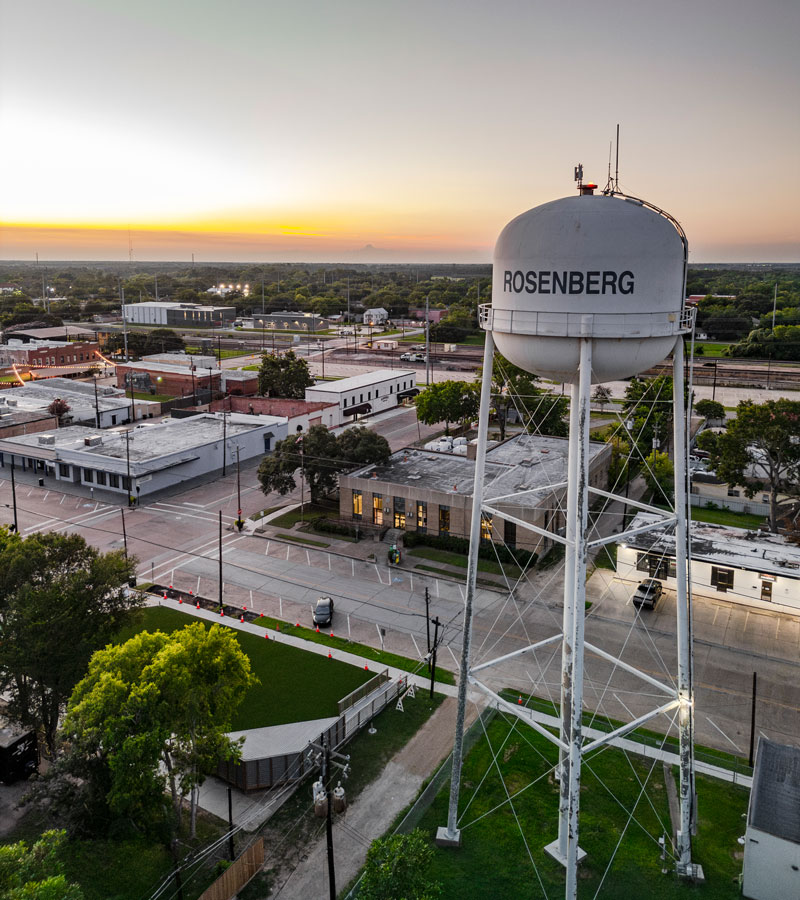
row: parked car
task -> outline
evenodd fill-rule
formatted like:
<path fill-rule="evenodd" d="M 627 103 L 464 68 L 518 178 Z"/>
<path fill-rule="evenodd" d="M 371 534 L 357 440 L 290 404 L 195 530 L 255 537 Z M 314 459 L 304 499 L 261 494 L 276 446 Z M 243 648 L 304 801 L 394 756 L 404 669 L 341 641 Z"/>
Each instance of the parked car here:
<path fill-rule="evenodd" d="M 334 608 L 334 600 L 329 596 L 325 596 L 318 599 L 313 614 L 313 621 L 315 625 L 327 626 L 331 624 Z"/>
<path fill-rule="evenodd" d="M 401 355 L 400 358 L 401 361 L 424 362 L 425 358 L 423 354 L 418 353 L 414 352 L 409 352 Z"/>
<path fill-rule="evenodd" d="M 659 580 L 650 578 L 642 581 L 637 588 L 633 595 L 632 599 L 633 605 L 654 609 L 663 592 L 663 585 Z"/>

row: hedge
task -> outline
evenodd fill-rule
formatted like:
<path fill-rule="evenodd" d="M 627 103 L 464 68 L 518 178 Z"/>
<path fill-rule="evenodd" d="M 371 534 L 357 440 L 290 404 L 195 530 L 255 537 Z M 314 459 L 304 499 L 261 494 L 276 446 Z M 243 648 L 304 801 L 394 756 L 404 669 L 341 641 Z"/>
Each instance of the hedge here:
<path fill-rule="evenodd" d="M 406 531 L 403 536 L 403 542 L 406 547 L 420 546 L 427 546 L 464 555 L 469 552 L 469 543 L 467 539 L 449 535 L 433 535 L 412 531 Z M 518 548 L 511 548 L 506 545 L 493 543 L 489 544 L 480 543 L 478 554 L 480 558 L 494 561 L 498 559 L 503 562 L 516 563 L 522 567 L 533 566 L 537 559 L 537 553 Z"/>

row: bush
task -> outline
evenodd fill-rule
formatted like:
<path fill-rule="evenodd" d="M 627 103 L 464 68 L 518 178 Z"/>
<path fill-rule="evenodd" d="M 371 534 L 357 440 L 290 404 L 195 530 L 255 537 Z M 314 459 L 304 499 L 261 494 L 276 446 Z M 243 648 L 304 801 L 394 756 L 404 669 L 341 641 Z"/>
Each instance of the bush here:
<path fill-rule="evenodd" d="M 360 535 L 356 528 L 329 519 L 325 517 L 318 517 L 310 520 L 310 525 L 312 529 L 323 533 L 346 536 L 356 538 Z"/>
<path fill-rule="evenodd" d="M 404 532 L 403 540 L 406 547 L 421 546 L 427 546 L 464 555 L 469 552 L 469 543 L 467 539 L 449 535 L 431 535 L 412 531 Z M 523 567 L 532 566 L 537 561 L 537 553 L 518 548 L 511 548 L 503 544 L 481 544 L 478 553 L 480 558 L 494 561 L 498 559 L 503 562 L 515 563 Z"/>

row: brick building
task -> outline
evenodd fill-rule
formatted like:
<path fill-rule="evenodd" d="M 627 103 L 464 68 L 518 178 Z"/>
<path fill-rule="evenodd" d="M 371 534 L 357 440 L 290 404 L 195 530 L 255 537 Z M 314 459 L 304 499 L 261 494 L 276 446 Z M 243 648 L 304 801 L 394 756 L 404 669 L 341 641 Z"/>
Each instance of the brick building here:
<path fill-rule="evenodd" d="M 315 425 L 323 425 L 329 428 L 338 427 L 342 422 L 338 403 L 312 402 L 301 400 L 274 398 L 256 396 L 244 397 L 229 395 L 228 397 L 212 402 L 209 407 L 210 411 L 230 411 L 252 415 L 264 415 L 287 418 L 289 435 L 306 430 Z"/>
<path fill-rule="evenodd" d="M 212 359 L 210 367 L 194 367 L 181 364 L 156 362 L 144 359 L 137 362 L 129 362 L 118 364 L 115 371 L 118 386 L 127 389 L 133 380 L 134 390 L 147 391 L 179 397 L 191 396 L 200 392 L 221 392 L 223 373 Z"/>
<path fill-rule="evenodd" d="M 101 362 L 99 355 L 99 345 L 97 341 L 77 341 L 33 340 L 25 342 L 20 339 L 15 338 L 0 346 L 0 365 L 28 366 L 33 368 L 42 367 L 74 367 L 79 368 L 82 363 L 88 364 Z"/>

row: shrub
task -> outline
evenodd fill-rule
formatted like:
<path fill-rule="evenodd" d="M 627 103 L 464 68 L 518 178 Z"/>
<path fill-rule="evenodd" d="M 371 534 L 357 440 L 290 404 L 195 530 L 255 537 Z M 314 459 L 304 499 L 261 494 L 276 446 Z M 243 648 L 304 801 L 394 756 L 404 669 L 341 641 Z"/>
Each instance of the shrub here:
<path fill-rule="evenodd" d="M 330 534 L 346 536 L 355 538 L 359 536 L 358 530 L 354 527 L 323 517 L 318 517 L 311 520 L 309 524 L 316 531 Z"/>
<path fill-rule="evenodd" d="M 464 555 L 469 552 L 469 541 L 465 538 L 449 535 L 431 535 L 412 531 L 404 532 L 403 540 L 406 547 L 421 546 L 427 546 Z M 516 563 L 522 567 L 531 566 L 537 561 L 537 553 L 518 548 L 511 548 L 503 544 L 492 543 L 480 545 L 478 553 L 480 558 L 494 561 L 498 559 L 503 562 Z"/>

